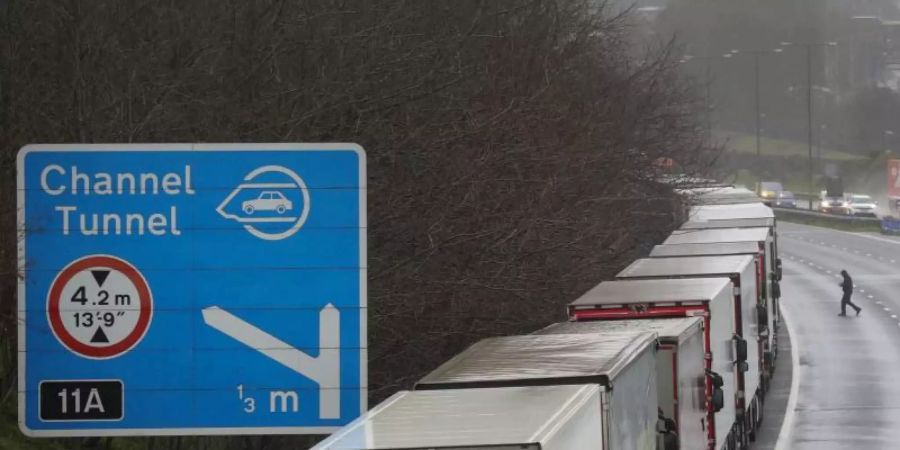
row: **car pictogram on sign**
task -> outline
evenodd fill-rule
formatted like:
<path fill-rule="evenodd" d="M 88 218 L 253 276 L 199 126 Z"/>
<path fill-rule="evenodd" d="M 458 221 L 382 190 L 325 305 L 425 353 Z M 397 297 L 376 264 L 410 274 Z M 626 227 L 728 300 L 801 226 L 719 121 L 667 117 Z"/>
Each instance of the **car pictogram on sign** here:
<path fill-rule="evenodd" d="M 245 213 L 250 215 L 257 211 L 274 211 L 279 214 L 283 214 L 292 209 L 292 202 L 285 197 L 280 191 L 264 191 L 255 199 L 242 202 L 242 208 Z"/>

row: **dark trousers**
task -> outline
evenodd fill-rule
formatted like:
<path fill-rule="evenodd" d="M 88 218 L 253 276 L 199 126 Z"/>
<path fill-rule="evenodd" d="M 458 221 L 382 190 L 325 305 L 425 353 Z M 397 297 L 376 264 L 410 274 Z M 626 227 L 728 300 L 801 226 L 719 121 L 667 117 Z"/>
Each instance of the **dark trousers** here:
<path fill-rule="evenodd" d="M 850 295 L 846 294 L 844 294 L 841 300 L 841 314 L 846 314 L 846 306 L 849 305 L 856 311 L 860 311 L 860 308 L 856 305 L 850 300 Z"/>

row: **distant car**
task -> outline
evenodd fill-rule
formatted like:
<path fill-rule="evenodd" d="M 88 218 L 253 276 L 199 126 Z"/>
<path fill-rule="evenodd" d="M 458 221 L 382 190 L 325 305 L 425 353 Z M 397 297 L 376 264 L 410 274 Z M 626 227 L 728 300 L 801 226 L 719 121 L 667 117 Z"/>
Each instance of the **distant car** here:
<path fill-rule="evenodd" d="M 820 195 L 819 210 L 820 212 L 830 214 L 836 214 L 845 215 L 849 214 L 849 204 L 843 196 L 828 195 L 826 191 L 821 191 Z"/>
<path fill-rule="evenodd" d="M 279 214 L 283 214 L 292 209 L 292 202 L 286 198 L 281 192 L 275 191 L 264 191 L 259 194 L 257 199 L 242 202 L 242 209 L 246 214 L 250 215 L 257 211 L 274 211 Z"/>
<path fill-rule="evenodd" d="M 847 214 L 855 216 L 861 216 L 876 217 L 877 202 L 875 202 L 869 195 L 855 194 L 848 194 L 845 198 L 847 205 Z"/>
<path fill-rule="evenodd" d="M 778 197 L 780 193 L 784 190 L 782 185 L 780 182 L 768 181 L 763 181 L 758 183 L 758 190 L 757 194 L 762 198 L 764 203 L 771 206 Z"/>
<path fill-rule="evenodd" d="M 775 200 L 775 206 L 779 207 L 788 208 L 796 208 L 796 201 L 793 192 L 789 191 L 781 191 L 778 196 Z"/>

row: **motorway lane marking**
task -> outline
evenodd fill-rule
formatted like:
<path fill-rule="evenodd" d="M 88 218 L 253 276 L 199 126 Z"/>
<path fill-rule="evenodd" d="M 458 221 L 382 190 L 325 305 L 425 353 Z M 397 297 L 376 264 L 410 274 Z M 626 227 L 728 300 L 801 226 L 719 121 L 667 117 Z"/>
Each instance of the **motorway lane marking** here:
<path fill-rule="evenodd" d="M 793 423 L 796 413 L 799 384 L 801 376 L 800 357 L 800 337 L 795 331 L 792 325 L 792 321 L 786 307 L 781 310 L 781 316 L 789 335 L 791 336 L 791 353 L 792 375 L 790 391 L 783 421 L 776 441 L 775 450 L 789 450 L 790 443 L 788 442 L 793 429 Z"/>
<path fill-rule="evenodd" d="M 866 234 L 855 233 L 838 230 L 830 230 L 831 232 L 838 233 L 846 234 L 857 237 L 867 239 L 883 242 L 895 245 L 900 245 L 900 240 L 896 240 L 879 237 Z M 896 263 L 896 259 L 890 259 L 891 263 Z M 846 251 L 849 249 L 846 247 L 841 248 Z M 858 249 L 853 251 L 856 253 L 859 253 Z"/>
<path fill-rule="evenodd" d="M 873 299 L 873 296 L 871 295 L 867 295 L 867 298 L 872 299 Z"/>

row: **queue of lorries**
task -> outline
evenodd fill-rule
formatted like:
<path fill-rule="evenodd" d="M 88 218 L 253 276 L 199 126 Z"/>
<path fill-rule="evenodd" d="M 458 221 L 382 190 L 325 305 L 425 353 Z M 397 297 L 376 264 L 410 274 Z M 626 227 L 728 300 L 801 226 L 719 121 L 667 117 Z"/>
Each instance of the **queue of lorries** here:
<path fill-rule="evenodd" d="M 774 214 L 753 192 L 742 188 L 716 186 L 680 190 L 690 204 L 686 222 L 645 258 L 634 261 L 611 281 L 602 282 L 567 305 L 568 321 L 551 325 L 527 335 L 493 337 L 479 341 L 419 380 L 411 391 L 399 391 L 313 448 L 321 450 L 401 449 L 660 450 L 744 449 L 753 441 L 762 419 L 763 403 L 777 359 L 777 337 L 781 271 Z"/>

